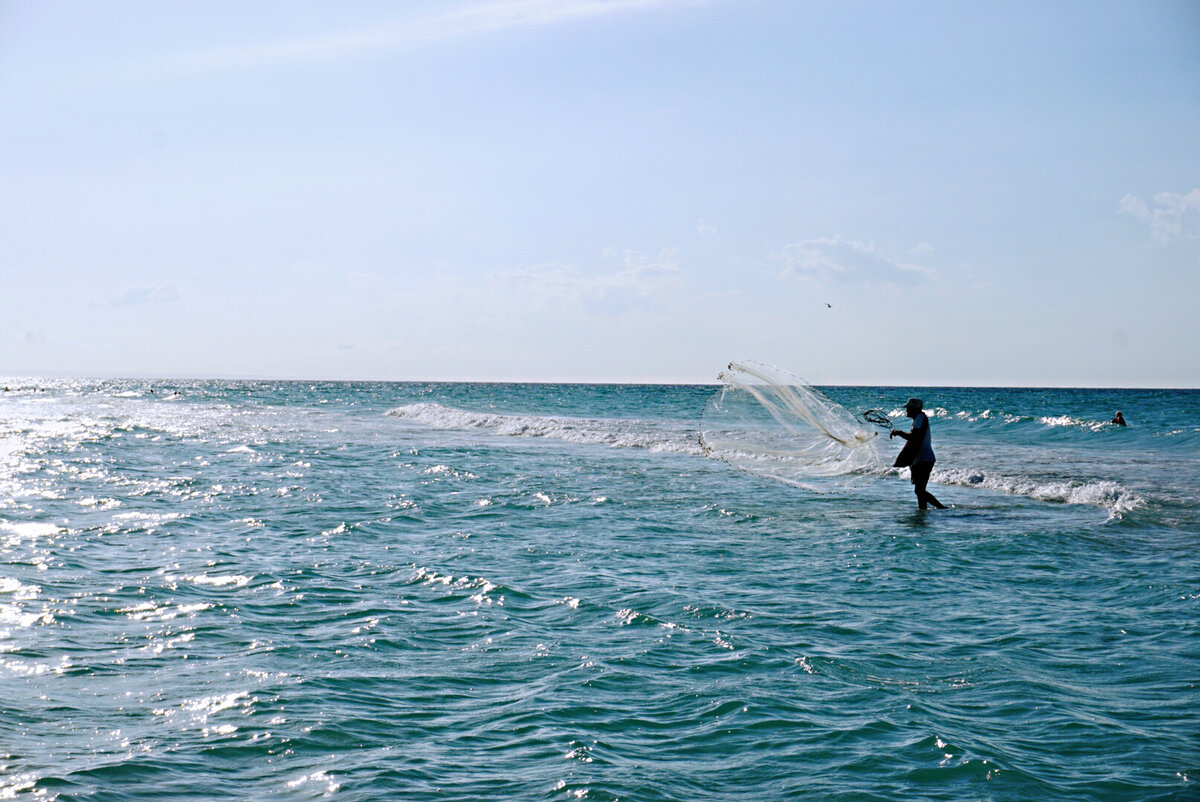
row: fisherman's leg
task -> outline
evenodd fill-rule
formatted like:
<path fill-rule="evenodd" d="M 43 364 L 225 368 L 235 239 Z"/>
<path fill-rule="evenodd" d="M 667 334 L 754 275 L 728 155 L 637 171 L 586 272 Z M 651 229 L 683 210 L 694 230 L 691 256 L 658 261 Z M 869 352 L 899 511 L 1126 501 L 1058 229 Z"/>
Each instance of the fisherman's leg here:
<path fill-rule="evenodd" d="M 924 509 L 928 503 L 939 509 L 945 509 L 945 506 L 930 493 L 926 489 L 934 463 L 923 463 L 918 466 L 913 466 L 916 492 L 918 498 L 919 508 Z"/>
<path fill-rule="evenodd" d="M 927 503 L 926 498 L 928 495 L 925 489 L 929 476 L 929 467 L 923 464 L 914 464 L 911 468 L 912 479 L 919 509 L 927 509 Z"/>

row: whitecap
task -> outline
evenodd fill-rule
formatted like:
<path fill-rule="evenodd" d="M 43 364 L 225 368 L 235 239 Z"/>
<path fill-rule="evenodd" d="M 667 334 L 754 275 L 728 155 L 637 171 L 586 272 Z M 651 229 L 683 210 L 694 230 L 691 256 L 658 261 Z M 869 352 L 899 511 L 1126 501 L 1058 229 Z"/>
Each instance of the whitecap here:
<path fill-rule="evenodd" d="M 633 419 L 598 419 L 474 412 L 430 402 L 421 402 L 398 407 L 387 411 L 385 415 L 414 421 L 436 429 L 451 430 L 482 429 L 502 436 L 553 439 L 582 444 L 594 444 L 622 448 L 638 448 L 656 452 L 669 452 L 699 455 L 703 453 L 695 439 L 695 433 L 656 427 L 652 422 Z"/>
<path fill-rule="evenodd" d="M 1099 431 L 1109 426 L 1109 422 L 1092 420 L 1074 417 L 1066 415 L 1059 416 L 1046 416 L 1038 418 L 1037 421 L 1042 424 L 1051 427 L 1066 427 L 1092 431 Z"/>
<path fill-rule="evenodd" d="M 429 467 L 423 471 L 424 474 L 432 476 L 444 476 L 452 478 L 473 479 L 478 478 L 476 475 L 468 471 L 455 469 L 449 466 L 440 464 Z"/>
<path fill-rule="evenodd" d="M 935 483 L 968 487 L 981 487 L 1010 494 L 1024 496 L 1043 501 L 1095 505 L 1115 513 L 1123 513 L 1146 506 L 1146 498 L 1112 481 L 1093 481 L 1046 479 L 1035 479 L 1030 477 L 989 474 L 982 471 L 969 469 L 935 469 L 932 478 Z"/>
<path fill-rule="evenodd" d="M 249 704 L 248 691 L 239 691 L 225 694 L 211 696 L 185 701 L 180 705 L 180 709 L 192 713 L 197 713 L 205 717 L 240 705 L 244 707 Z"/>
<path fill-rule="evenodd" d="M 37 585 L 25 584 L 12 577 L 0 577 L 0 594 L 13 594 L 13 598 L 24 600 L 32 599 L 40 594 L 40 589 Z"/>
<path fill-rule="evenodd" d="M 121 506 L 121 501 L 117 499 L 109 497 L 99 498 L 90 496 L 76 501 L 79 506 L 88 507 L 93 507 L 99 510 L 105 510 L 115 508 Z"/>
<path fill-rule="evenodd" d="M 223 575 L 213 576 L 205 574 L 197 574 L 183 577 L 187 580 L 197 585 L 208 585 L 216 587 L 224 587 L 228 586 L 241 587 L 245 586 L 250 581 L 251 577 L 244 575 L 237 574 L 233 575 Z"/>
<path fill-rule="evenodd" d="M 181 513 L 156 513 L 134 512 L 127 512 L 113 515 L 113 520 L 155 524 L 159 523 L 163 523 L 180 518 Z"/>
<path fill-rule="evenodd" d="M 616 614 L 616 618 L 620 623 L 622 625 L 626 626 L 631 624 L 640 617 L 638 612 L 630 608 L 626 608 L 619 610 Z"/>
<path fill-rule="evenodd" d="M 33 540 L 45 537 L 51 537 L 65 531 L 63 528 L 51 523 L 39 522 L 24 522 L 20 523 L 4 522 L 0 524 L 0 528 L 13 533 L 18 540 Z"/>
<path fill-rule="evenodd" d="M 303 775 L 286 783 L 286 787 L 290 789 L 295 789 L 307 784 L 319 784 L 324 786 L 326 794 L 333 794 L 340 788 L 340 784 L 330 778 L 325 771 L 317 771 L 310 774 Z"/>
<path fill-rule="evenodd" d="M 0 604 L 0 623 L 16 626 L 21 629 L 28 629 L 40 620 L 45 618 L 48 614 L 44 612 L 28 611 L 18 605 Z"/>
<path fill-rule="evenodd" d="M 199 603 L 178 606 L 160 605 L 154 602 L 145 602 L 134 605 L 118 608 L 115 612 L 122 613 L 135 620 L 144 620 L 166 621 L 174 619 L 182 615 L 189 616 L 194 613 L 210 609 L 213 605 L 206 603 Z"/>

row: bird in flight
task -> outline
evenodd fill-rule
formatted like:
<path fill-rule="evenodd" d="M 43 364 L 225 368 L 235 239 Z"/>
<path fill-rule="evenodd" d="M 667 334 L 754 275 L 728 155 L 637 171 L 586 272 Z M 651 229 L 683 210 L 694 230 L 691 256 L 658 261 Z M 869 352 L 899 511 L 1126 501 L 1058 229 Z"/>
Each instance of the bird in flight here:
<path fill-rule="evenodd" d="M 832 306 L 830 303 L 826 302 L 825 304 L 828 308 L 832 308 Z"/>

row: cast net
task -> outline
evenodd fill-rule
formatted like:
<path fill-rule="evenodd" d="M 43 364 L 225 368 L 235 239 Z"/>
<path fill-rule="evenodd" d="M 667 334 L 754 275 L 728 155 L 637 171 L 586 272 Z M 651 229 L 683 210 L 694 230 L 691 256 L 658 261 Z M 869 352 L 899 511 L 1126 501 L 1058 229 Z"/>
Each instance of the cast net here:
<path fill-rule="evenodd" d="M 866 428 L 846 409 L 799 378 L 783 370 L 755 362 L 732 363 L 719 375 L 723 386 L 708 402 L 701 421 L 700 443 L 706 455 L 748 472 L 802 488 L 825 493 L 846 492 L 874 481 L 886 471 L 874 442 L 876 433 Z"/>

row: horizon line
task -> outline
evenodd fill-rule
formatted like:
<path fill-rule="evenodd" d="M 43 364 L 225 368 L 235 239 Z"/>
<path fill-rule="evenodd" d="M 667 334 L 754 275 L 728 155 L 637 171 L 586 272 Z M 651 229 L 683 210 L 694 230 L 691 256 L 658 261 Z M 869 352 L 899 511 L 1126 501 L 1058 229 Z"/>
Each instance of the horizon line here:
<path fill-rule="evenodd" d="M 17 373 L 0 376 L 3 381 L 48 379 L 88 381 L 171 382 L 264 382 L 297 383 L 308 382 L 346 384 L 478 384 L 614 386 L 711 387 L 718 387 L 723 384 L 718 380 L 702 381 L 596 380 L 498 379 L 408 379 L 326 378 L 308 376 L 272 377 L 253 375 L 201 375 L 197 376 L 167 375 L 88 375 L 64 372 L 51 374 Z M 816 387 L 873 388 L 1005 389 L 1038 390 L 1161 390 L 1200 391 L 1200 387 L 1174 386 L 1136 386 L 1008 384 L 963 384 L 957 383 L 935 384 L 805 382 Z M 5 387 L 3 392 L 13 392 L 11 388 Z"/>

